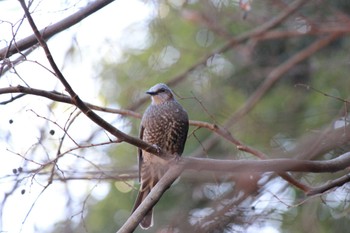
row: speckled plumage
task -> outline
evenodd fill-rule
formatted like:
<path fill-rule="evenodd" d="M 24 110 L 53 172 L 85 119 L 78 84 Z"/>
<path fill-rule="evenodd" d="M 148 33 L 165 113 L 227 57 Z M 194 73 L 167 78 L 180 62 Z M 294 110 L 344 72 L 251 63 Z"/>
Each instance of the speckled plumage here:
<path fill-rule="evenodd" d="M 141 121 L 140 134 L 140 138 L 150 144 L 155 145 L 165 151 L 170 156 L 166 158 L 161 158 L 139 149 L 139 167 L 141 186 L 133 211 L 137 208 L 164 174 L 168 168 L 167 160 L 174 159 L 182 154 L 186 140 L 189 126 L 187 113 L 175 99 L 171 90 L 164 84 L 155 84 L 147 93 L 152 96 L 152 103 L 146 110 Z M 148 228 L 153 225 L 152 214 L 153 210 L 150 210 L 145 216 L 140 224 L 142 228 Z"/>

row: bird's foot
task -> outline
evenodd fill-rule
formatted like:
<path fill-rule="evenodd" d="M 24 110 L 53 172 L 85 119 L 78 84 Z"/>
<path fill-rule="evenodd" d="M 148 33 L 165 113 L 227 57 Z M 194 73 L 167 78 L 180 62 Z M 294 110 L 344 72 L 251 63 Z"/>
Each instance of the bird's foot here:
<path fill-rule="evenodd" d="M 162 150 L 157 144 L 153 144 L 152 146 L 157 150 L 157 155 L 161 155 L 160 154 Z"/>

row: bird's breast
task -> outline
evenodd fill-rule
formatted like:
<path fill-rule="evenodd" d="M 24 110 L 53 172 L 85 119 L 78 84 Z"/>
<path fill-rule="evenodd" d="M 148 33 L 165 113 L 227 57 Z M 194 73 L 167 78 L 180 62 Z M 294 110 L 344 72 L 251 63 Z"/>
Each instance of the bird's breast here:
<path fill-rule="evenodd" d="M 151 144 L 157 145 L 157 146 L 166 151 L 173 154 L 176 153 L 180 155 L 182 153 L 185 140 L 186 140 L 188 128 L 188 120 L 187 113 L 183 110 L 181 106 L 175 104 L 171 106 L 166 105 L 162 106 L 150 106 L 146 111 L 143 117 L 142 122 L 144 129 L 143 140 Z"/>

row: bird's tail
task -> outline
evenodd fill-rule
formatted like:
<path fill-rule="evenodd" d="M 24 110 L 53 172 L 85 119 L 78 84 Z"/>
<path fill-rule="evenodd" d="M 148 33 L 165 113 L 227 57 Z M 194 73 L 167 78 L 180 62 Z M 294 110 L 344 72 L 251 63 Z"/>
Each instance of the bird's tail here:
<path fill-rule="evenodd" d="M 133 213 L 143 201 L 147 196 L 150 193 L 151 189 L 149 185 L 143 185 L 144 183 L 141 186 L 141 188 L 136 199 L 132 212 Z M 146 214 L 143 219 L 140 223 L 140 225 L 143 229 L 147 229 L 151 227 L 153 224 L 153 208 L 146 213 Z"/>

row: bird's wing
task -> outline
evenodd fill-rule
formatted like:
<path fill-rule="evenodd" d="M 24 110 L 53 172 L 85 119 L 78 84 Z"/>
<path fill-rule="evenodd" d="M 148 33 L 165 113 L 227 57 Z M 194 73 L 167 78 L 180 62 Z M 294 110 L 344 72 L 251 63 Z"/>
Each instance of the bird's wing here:
<path fill-rule="evenodd" d="M 142 157 L 142 149 L 138 148 L 138 157 L 139 173 L 139 182 L 141 182 L 141 170 L 143 158 Z M 142 141 L 143 139 L 144 128 L 142 124 L 141 124 L 140 128 L 139 137 Z"/>

